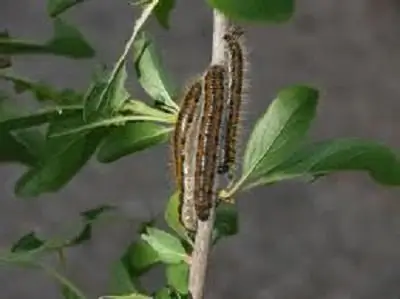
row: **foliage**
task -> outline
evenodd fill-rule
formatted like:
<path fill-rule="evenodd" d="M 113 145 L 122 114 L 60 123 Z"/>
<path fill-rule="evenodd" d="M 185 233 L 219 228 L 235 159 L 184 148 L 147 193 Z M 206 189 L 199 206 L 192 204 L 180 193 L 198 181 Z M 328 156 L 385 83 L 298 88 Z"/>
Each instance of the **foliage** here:
<path fill-rule="evenodd" d="M 58 90 L 45 82 L 36 82 L 11 72 L 12 60 L 16 55 L 56 55 L 74 59 L 84 59 L 94 57 L 94 51 L 79 31 L 61 19 L 62 14 L 72 8 L 78 9 L 85 0 L 47 0 L 47 11 L 54 25 L 54 36 L 47 42 L 22 41 L 5 33 L 0 35 L 0 80 L 10 83 L 16 93 L 11 96 L 1 90 L 0 103 L 0 163 L 22 163 L 27 169 L 15 184 L 15 195 L 25 198 L 33 198 L 49 192 L 55 192 L 66 186 L 94 155 L 100 163 L 109 163 L 166 142 L 169 138 L 180 106 L 175 102 L 178 90 L 164 66 L 151 37 L 143 28 L 152 13 L 164 29 L 170 28 L 170 16 L 175 6 L 175 0 L 149 0 L 136 3 L 142 7 L 142 14 L 136 21 L 133 31 L 121 55 L 110 72 L 97 72 L 86 91 L 66 89 Z M 387 147 L 372 141 L 355 138 L 309 142 L 306 136 L 316 114 L 319 93 L 313 87 L 294 85 L 280 91 L 256 124 L 247 143 L 240 177 L 219 193 L 222 199 L 235 198 L 244 190 L 296 178 L 314 179 L 339 171 L 365 171 L 379 184 L 400 186 L 400 158 Z M 193 241 L 178 220 L 178 195 L 176 191 L 167 202 L 164 216 L 170 232 L 157 229 L 153 223 L 145 223 L 138 233 L 139 239 L 132 242 L 111 268 L 110 294 L 102 299 L 188 298 L 188 275 Z M 101 206 L 82 213 L 82 222 L 78 230 L 59 238 L 47 240 L 32 232 L 27 233 L 0 255 L 0 263 L 41 269 L 55 279 L 64 298 L 73 299 L 87 298 L 65 275 L 46 265 L 41 259 L 44 255 L 57 254 L 62 265 L 65 261 L 64 250 L 91 240 L 93 226 L 107 213 L 119 213 L 113 206 Z M 233 20 L 255 22 L 285 22 L 293 15 L 294 0 L 206 0 L 208 4 L 222 12 Z M 218 206 L 213 238 L 214 243 L 239 232 L 238 213 L 235 204 L 223 203 Z M 141 284 L 141 276 L 160 264 L 165 264 L 165 286 L 151 295 Z M 136 78 L 148 96 L 147 101 L 139 100 L 124 87 L 129 75 L 125 66 L 131 58 L 134 65 Z M 35 111 L 26 111 L 13 105 L 13 97 L 28 91 L 42 108 Z"/>

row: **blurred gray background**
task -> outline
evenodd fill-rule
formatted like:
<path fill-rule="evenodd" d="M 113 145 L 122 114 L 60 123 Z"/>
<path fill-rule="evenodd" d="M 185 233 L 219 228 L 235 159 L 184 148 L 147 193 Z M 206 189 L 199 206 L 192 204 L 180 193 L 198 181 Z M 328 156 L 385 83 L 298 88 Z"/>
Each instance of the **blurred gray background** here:
<path fill-rule="evenodd" d="M 221 243 L 213 252 L 206 298 L 304 299 L 400 299 L 400 189 L 388 189 L 375 185 L 366 174 L 341 174 L 328 177 L 310 185 L 300 182 L 290 182 L 267 188 L 259 188 L 242 195 L 239 202 L 241 228 L 238 235 Z M 399 147 L 400 77 L 400 6 L 397 0 L 304 0 L 299 2 L 295 18 L 288 25 L 252 26 L 247 35 L 251 73 L 249 77 L 251 85 L 246 106 L 243 140 L 247 138 L 250 127 L 266 108 L 279 89 L 293 83 L 306 83 L 318 87 L 321 92 L 319 111 L 312 133 L 314 139 L 353 136 L 375 138 L 389 145 Z M 168 148 L 164 146 L 119 161 L 110 165 L 90 164 L 61 192 L 25 202 L 13 196 L 13 185 L 23 170 L 20 166 L 0 165 L 0 247 L 5 248 L 26 232 L 35 230 L 46 235 L 55 234 L 78 219 L 79 212 L 102 203 L 118 203 L 129 217 L 142 221 L 162 211 L 173 185 L 170 179 Z M 202 1 L 178 0 L 172 16 L 170 32 L 162 31 L 154 21 L 150 26 L 166 63 L 179 84 L 184 84 L 192 76 L 203 70 L 209 61 L 212 26 L 211 12 Z M 93 299 L 105 294 L 109 268 L 122 252 L 123 247 L 135 238 L 135 229 L 122 221 L 109 226 L 105 224 L 96 227 L 94 241 L 67 252 L 70 277 Z M 121 52 L 132 27 L 132 20 L 139 15 L 123 0 L 95 0 L 70 11 L 65 17 L 79 28 L 98 51 L 97 62 L 113 63 Z M 48 80 L 60 87 L 86 88 L 97 61 L 76 61 L 53 57 L 26 57 L 16 60 L 15 73 L 34 79 Z M 45 0 L 0 0 L 0 28 L 8 27 L 12 35 L 37 40 L 44 40 L 51 35 L 51 25 L 46 17 Z M 61 298 L 54 283 L 40 272 L 0 267 L 0 297 L 5 299 L 36 298 Z M 148 279 L 150 284 L 157 285 L 160 275 L 156 273 Z M 143 95 L 131 81 L 134 95 Z"/>

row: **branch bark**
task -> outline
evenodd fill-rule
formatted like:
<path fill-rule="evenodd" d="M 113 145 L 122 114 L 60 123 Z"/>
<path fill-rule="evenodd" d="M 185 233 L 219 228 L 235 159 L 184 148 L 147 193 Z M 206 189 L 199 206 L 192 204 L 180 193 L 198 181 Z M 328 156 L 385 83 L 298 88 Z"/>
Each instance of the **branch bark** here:
<path fill-rule="evenodd" d="M 189 280 L 189 290 L 191 293 L 193 299 L 203 299 L 204 295 L 205 284 L 208 262 L 209 255 L 211 247 L 211 241 L 215 218 L 215 206 L 216 198 L 213 198 L 214 206 L 211 210 L 209 219 L 205 222 L 199 221 L 192 257 Z M 213 35 L 212 58 L 211 64 L 224 64 L 225 54 L 224 46 L 222 37 L 229 27 L 229 22 L 227 18 L 215 10 L 213 20 L 214 24 Z M 217 179 L 213 189 L 216 191 L 219 183 Z"/>

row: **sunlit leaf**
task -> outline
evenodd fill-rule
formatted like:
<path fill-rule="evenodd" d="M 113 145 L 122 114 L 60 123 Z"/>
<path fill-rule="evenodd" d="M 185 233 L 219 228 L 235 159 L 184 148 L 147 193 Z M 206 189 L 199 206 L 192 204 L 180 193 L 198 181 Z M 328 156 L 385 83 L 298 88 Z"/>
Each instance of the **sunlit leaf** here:
<path fill-rule="evenodd" d="M 351 139 L 341 139 L 324 141 L 308 145 L 304 147 L 297 152 L 289 159 L 258 180 L 254 185 L 266 184 L 279 181 L 301 177 L 321 177 L 335 172 L 350 171 L 366 171 L 377 182 L 384 185 L 400 185 L 400 161 L 398 153 L 393 151 L 381 144 L 372 141 L 353 138 Z"/>
<path fill-rule="evenodd" d="M 149 243 L 149 244 L 158 254 L 161 260 L 166 263 L 171 264 L 175 263 L 179 263 L 187 259 L 186 252 L 179 239 L 167 233 L 157 229 L 148 227 L 146 234 L 141 235 L 142 239 Z"/>
<path fill-rule="evenodd" d="M 265 114 L 257 121 L 246 147 L 243 165 L 242 175 L 239 185 L 244 182 L 256 181 L 285 160 L 295 152 L 303 142 L 312 121 L 316 113 L 318 93 L 316 90 L 305 86 L 296 86 L 287 88 L 280 92 L 277 97 L 271 104 Z"/>
<path fill-rule="evenodd" d="M 127 268 L 130 273 L 135 276 L 138 276 L 144 273 L 157 264 L 161 261 L 159 256 L 157 252 L 147 242 L 143 240 L 139 240 L 129 246 L 126 251 L 122 259 L 123 263 Z"/>

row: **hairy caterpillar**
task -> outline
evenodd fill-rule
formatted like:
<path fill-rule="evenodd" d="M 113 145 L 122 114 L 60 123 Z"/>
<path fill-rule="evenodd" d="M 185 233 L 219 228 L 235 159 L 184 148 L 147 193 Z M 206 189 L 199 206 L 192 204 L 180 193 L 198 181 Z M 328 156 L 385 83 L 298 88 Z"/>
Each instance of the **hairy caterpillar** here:
<path fill-rule="evenodd" d="M 234 173 L 234 169 L 236 161 L 238 130 L 240 117 L 244 85 L 245 59 L 244 50 L 239 40 L 243 34 L 243 30 L 237 27 L 234 27 L 222 37 L 226 44 L 226 50 L 228 58 L 228 99 L 226 105 L 226 112 L 224 128 L 224 143 L 221 149 L 221 160 L 218 169 L 218 173 L 221 174 L 228 173 L 228 177 L 232 180 Z"/>
<path fill-rule="evenodd" d="M 196 110 L 200 100 L 202 92 L 202 85 L 200 80 L 196 80 L 187 90 L 183 98 L 181 108 L 178 115 L 173 136 L 173 143 L 172 147 L 173 151 L 176 182 L 179 192 L 179 206 L 178 210 L 180 221 L 185 228 L 190 231 L 195 231 L 197 227 L 197 219 L 193 197 L 193 182 L 191 182 L 192 175 L 187 173 L 188 167 L 187 154 L 195 149 L 190 149 L 190 144 L 187 143 L 194 138 L 188 138 L 194 126 L 193 122 L 195 118 Z"/>
<path fill-rule="evenodd" d="M 198 218 L 202 221 L 206 221 L 209 216 L 210 210 L 213 204 L 213 190 L 218 159 L 219 143 L 220 130 L 224 106 L 225 94 L 225 82 L 226 70 L 224 66 L 218 65 L 211 65 L 207 70 L 204 79 L 204 102 L 201 120 L 199 128 L 199 132 L 196 155 L 195 180 L 195 206 Z"/>

